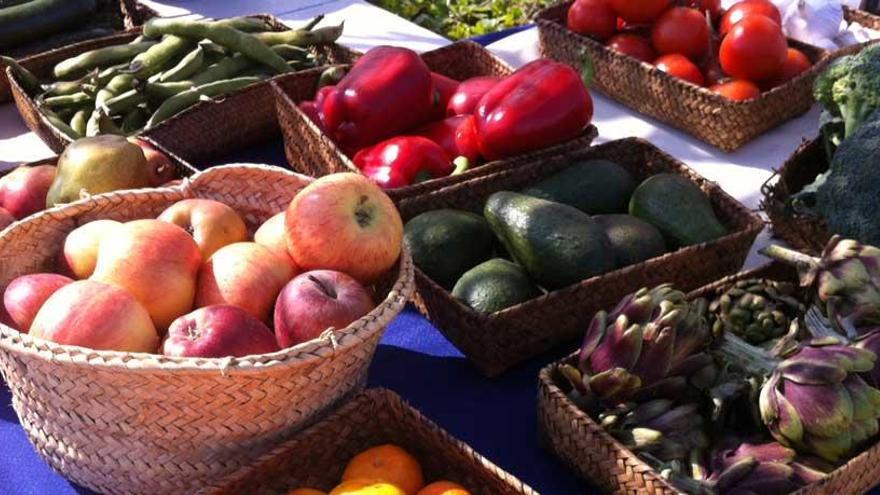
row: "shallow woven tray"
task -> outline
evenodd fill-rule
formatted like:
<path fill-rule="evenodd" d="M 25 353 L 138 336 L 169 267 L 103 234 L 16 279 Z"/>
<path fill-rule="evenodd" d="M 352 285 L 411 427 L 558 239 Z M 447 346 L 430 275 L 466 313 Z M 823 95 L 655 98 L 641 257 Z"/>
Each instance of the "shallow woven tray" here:
<path fill-rule="evenodd" d="M 789 39 L 789 44 L 803 51 L 814 63 L 812 68 L 784 85 L 762 93 L 760 97 L 743 102 L 734 102 L 709 91 L 671 76 L 651 65 L 609 49 L 599 42 L 572 32 L 565 25 L 566 14 L 572 2 L 566 2 L 543 9 L 536 18 L 543 55 L 581 68 L 586 53 L 592 61 L 595 72 L 593 85 L 595 89 L 635 110 L 667 123 L 725 151 L 732 151 L 788 120 L 807 111 L 813 103 L 812 82 L 829 59 L 828 54 L 820 49 Z"/>
<path fill-rule="evenodd" d="M 792 194 L 799 192 L 807 185 L 811 184 L 820 173 L 826 172 L 829 166 L 822 140 L 818 138 L 811 141 L 805 141 L 762 187 L 763 199 L 760 206 L 770 219 L 772 232 L 774 236 L 783 240 L 793 247 L 815 255 L 821 253 L 831 236 L 825 224 L 821 219 L 807 215 L 801 215 L 790 211 L 786 206 Z"/>
<path fill-rule="evenodd" d="M 698 185 L 707 194 L 718 217 L 729 230 L 729 235 L 715 241 L 681 249 L 641 263 L 609 272 L 489 315 L 477 313 L 454 298 L 450 292 L 433 281 L 417 268 L 415 304 L 440 330 L 445 336 L 487 376 L 495 376 L 520 362 L 562 343 L 575 340 L 583 333 L 586 321 L 598 310 L 616 302 L 625 295 L 641 287 L 672 281 L 685 290 L 694 289 L 740 269 L 755 238 L 763 226 L 761 219 L 724 192 L 717 184 L 707 181 L 682 163 L 646 141 L 636 138 L 628 138 L 576 151 L 571 151 L 552 158 L 535 160 L 532 164 L 483 177 L 400 202 L 398 206 L 405 221 L 427 211 L 444 208 L 464 209 L 481 213 L 486 198 L 496 191 L 519 190 L 555 173 L 579 159 L 606 159 L 619 163 L 640 179 L 657 173 L 668 172 L 683 175 Z"/>
<path fill-rule="evenodd" d="M 303 73 L 276 78 L 271 84 L 275 90 L 278 119 L 284 135 L 285 151 L 289 163 L 294 170 L 317 177 L 336 172 L 360 172 L 354 164 L 296 105 L 301 102 L 314 98 L 317 79 L 316 75 Z M 514 68 L 478 44 L 470 41 L 462 41 L 424 53 L 422 57 L 431 70 L 457 80 L 489 75 L 503 77 L 512 73 Z M 389 190 L 389 195 L 396 200 L 415 196 L 447 186 L 516 166 L 542 156 L 549 156 L 569 150 L 583 148 L 589 145 L 597 135 L 595 126 L 591 126 L 576 139 L 521 156 L 489 163 L 469 170 L 461 175 L 435 179 L 405 187 Z"/>
<path fill-rule="evenodd" d="M 844 17 L 850 23 L 855 22 L 866 28 L 880 31 L 880 16 L 863 10 L 851 9 L 844 6 Z M 859 49 L 872 43 L 874 41 L 870 41 L 856 46 L 857 47 L 847 47 L 834 53 L 834 55 L 851 53 L 853 50 L 857 51 Z"/>
<path fill-rule="evenodd" d="M 426 482 L 444 479 L 460 483 L 475 495 L 537 495 L 532 489 L 516 478 L 493 464 L 460 440 L 456 439 L 411 407 L 393 392 L 383 389 L 371 389 L 358 395 L 338 410 L 255 462 L 201 492 L 205 495 L 283 494 L 296 487 L 312 487 L 328 491 L 339 483 L 346 463 L 356 454 L 374 446 L 389 443 L 399 445 L 414 455 L 422 464 Z"/>
<path fill-rule="evenodd" d="M 413 289 L 411 258 L 405 249 L 398 264 L 375 289 L 378 307 L 349 326 L 316 339 L 272 354 L 223 359 L 174 358 L 149 354 L 100 351 L 51 343 L 0 325 L 0 372 L 11 390 L 13 406 L 32 444 L 49 464 L 76 483 L 106 494 L 188 494 L 250 463 L 364 384 L 368 368 L 385 326 L 400 312 Z M 294 195 L 312 179 L 276 167 L 258 166 L 222 166 L 197 174 L 178 187 L 109 193 L 44 212 L 12 225 L 0 234 L 0 291 L 18 275 L 50 270 L 65 235 L 81 223 L 101 218 L 124 220 L 155 217 L 168 206 L 181 199 L 196 197 L 217 199 L 235 208 L 251 229 L 286 207 Z"/>
<path fill-rule="evenodd" d="M 191 163 L 203 163 L 238 148 L 274 138 L 278 133 L 278 129 L 272 91 L 265 80 L 251 85 L 211 102 L 201 102 L 161 123 L 143 134 L 160 143 Z M 141 28 L 137 27 L 118 34 L 75 44 L 23 59 L 19 63 L 40 78 L 47 77 L 58 62 L 86 51 L 111 45 L 129 42 L 141 33 Z M 33 98 L 25 93 L 19 81 L 7 70 L 13 97 L 19 111 L 27 126 L 41 138 L 55 153 L 60 153 L 72 140 L 59 131 L 40 113 Z M 327 57 L 330 63 L 348 62 L 357 53 L 336 43 L 315 48 Z M 251 16 L 265 19 L 274 31 L 292 29 L 268 13 Z"/>
<path fill-rule="evenodd" d="M 583 478 L 593 483 L 605 493 L 620 495 L 687 495 L 668 483 L 659 473 L 611 436 L 587 414 L 574 405 L 555 382 L 554 371 L 559 364 L 575 359 L 574 355 L 543 368 L 539 374 L 538 421 L 539 435 L 545 447 L 560 458 L 565 464 Z M 854 495 L 864 493 L 880 481 L 880 444 L 876 444 L 818 482 L 795 491 L 790 495 Z M 725 278 L 689 294 L 690 298 L 711 295 L 741 279 L 761 277 L 796 282 L 796 273 L 790 267 L 772 264 Z"/>
<path fill-rule="evenodd" d="M 113 11 L 120 16 L 123 29 L 129 29 L 141 25 L 147 20 L 158 15 L 155 11 L 135 0 L 105 0 L 98 3 L 98 8 Z M 17 58 L 24 57 L 44 51 L 49 47 L 42 43 L 31 44 L 14 48 L 3 54 Z M 11 99 L 11 91 L 5 69 L 6 65 L 0 61 L 0 103 L 5 103 Z"/>

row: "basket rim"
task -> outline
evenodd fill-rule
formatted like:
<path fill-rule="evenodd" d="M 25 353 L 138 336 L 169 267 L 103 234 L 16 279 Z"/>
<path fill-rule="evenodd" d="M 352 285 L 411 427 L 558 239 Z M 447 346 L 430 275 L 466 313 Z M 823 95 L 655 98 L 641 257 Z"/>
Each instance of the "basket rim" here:
<path fill-rule="evenodd" d="M 409 251 L 404 242 L 396 266 L 399 270 L 396 280 L 386 296 L 367 314 L 342 329 L 328 329 L 318 338 L 271 353 L 240 357 L 210 358 L 174 357 L 157 354 L 96 350 L 78 346 L 59 344 L 34 337 L 0 323 L 0 351 L 40 356 L 44 359 L 79 366 L 93 366 L 144 373 L 162 372 L 171 370 L 228 374 L 258 372 L 281 367 L 311 358 L 333 357 L 337 350 L 358 345 L 345 337 L 365 333 L 361 327 L 400 311 L 412 292 L 413 266 Z M 120 202 L 133 197 L 149 197 L 158 192 L 177 193 L 184 197 L 193 195 L 193 182 L 209 182 L 213 176 L 232 170 L 241 171 L 253 170 L 287 175 L 310 183 L 312 178 L 275 166 L 253 164 L 218 165 L 187 178 L 178 186 L 115 191 L 44 210 L 12 224 L 0 232 L 0 238 L 14 231 L 26 229 L 38 218 L 44 216 L 64 215 L 80 210 L 95 198 Z"/>

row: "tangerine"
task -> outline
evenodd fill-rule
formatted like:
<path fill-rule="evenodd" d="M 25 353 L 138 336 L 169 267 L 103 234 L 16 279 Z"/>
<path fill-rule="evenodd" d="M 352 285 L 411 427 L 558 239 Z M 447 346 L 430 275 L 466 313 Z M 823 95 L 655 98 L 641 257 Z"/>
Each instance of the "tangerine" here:
<path fill-rule="evenodd" d="M 361 479 L 357 478 L 344 481 L 332 490 L 329 495 L 408 495 L 395 485 L 380 481 L 368 479 Z"/>
<path fill-rule="evenodd" d="M 443 480 L 432 483 L 426 486 L 416 494 L 418 495 L 472 495 L 465 488 L 458 484 L 450 481 Z"/>
<path fill-rule="evenodd" d="M 327 495 L 326 492 L 310 488 L 299 488 L 291 491 L 286 494 L 288 495 Z"/>
<path fill-rule="evenodd" d="M 424 485 L 423 473 L 420 464 L 414 457 L 401 447 L 390 444 L 387 444 L 371 448 L 358 454 L 347 464 L 341 480 L 345 481 L 359 478 L 377 480 L 392 484 L 398 487 L 407 495 L 416 495 Z"/>

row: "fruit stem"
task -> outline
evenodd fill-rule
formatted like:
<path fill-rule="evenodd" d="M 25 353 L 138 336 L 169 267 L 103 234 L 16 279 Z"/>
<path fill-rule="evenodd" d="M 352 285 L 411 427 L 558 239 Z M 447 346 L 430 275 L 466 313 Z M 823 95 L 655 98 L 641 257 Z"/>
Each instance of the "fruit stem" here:
<path fill-rule="evenodd" d="M 754 376 L 766 376 L 770 374 L 774 371 L 779 360 L 775 358 L 768 352 L 760 348 L 747 343 L 742 339 L 729 333 L 725 333 L 721 339 L 721 343 L 716 350 L 725 360 L 736 365 L 747 373 Z"/>
<path fill-rule="evenodd" d="M 818 267 L 819 260 L 813 257 L 775 244 L 771 244 L 758 251 L 763 255 L 774 260 L 796 266 L 799 272 L 806 272 Z"/>
<path fill-rule="evenodd" d="M 468 159 L 463 156 L 459 156 L 453 161 L 454 167 L 454 171 L 449 175 L 454 176 L 459 175 L 467 171 L 470 167 L 470 163 Z"/>

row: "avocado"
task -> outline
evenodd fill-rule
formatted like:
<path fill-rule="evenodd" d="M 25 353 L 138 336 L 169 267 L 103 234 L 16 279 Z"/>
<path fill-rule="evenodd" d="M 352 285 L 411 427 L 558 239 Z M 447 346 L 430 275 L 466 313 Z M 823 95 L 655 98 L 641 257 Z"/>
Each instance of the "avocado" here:
<path fill-rule="evenodd" d="M 499 258 L 495 258 L 476 266 L 465 273 L 455 285 L 452 292 L 453 296 L 478 312 L 488 314 L 510 307 L 538 296 L 542 293 L 529 278 L 525 271 L 518 265 L 510 261 Z"/>
<path fill-rule="evenodd" d="M 592 217 L 604 230 L 612 245 L 616 255 L 617 265 L 622 267 L 632 265 L 662 255 L 667 251 L 665 242 L 661 233 L 651 224 L 635 217 L 623 214 L 611 214 Z"/>
<path fill-rule="evenodd" d="M 698 186 L 686 178 L 675 174 L 657 174 L 648 178 L 637 187 L 630 200 L 628 213 L 654 225 L 664 236 L 670 245 L 687 246 L 714 240 L 727 234 L 727 231 L 714 214 L 710 201 Z"/>
<path fill-rule="evenodd" d="M 494 235 L 484 218 L 471 212 L 447 209 L 441 209 L 420 214 L 407 222 L 405 228 L 405 240 L 409 247 L 415 263 L 427 276 L 445 288 L 450 289 L 464 272 L 490 257 L 494 242 Z"/>
<path fill-rule="evenodd" d="M 608 238 L 602 228 L 585 213 L 573 207 L 512 192 L 502 191 L 490 196 L 484 208 L 484 214 L 492 229 L 515 261 L 519 263 L 539 285 L 549 289 L 561 288 L 616 268 L 614 251 Z"/>
<path fill-rule="evenodd" d="M 605 160 L 589 160 L 576 163 L 522 191 L 523 194 L 572 206 L 590 215 L 626 212 L 629 199 L 636 186 L 637 182 L 627 169 L 615 163 Z"/>

